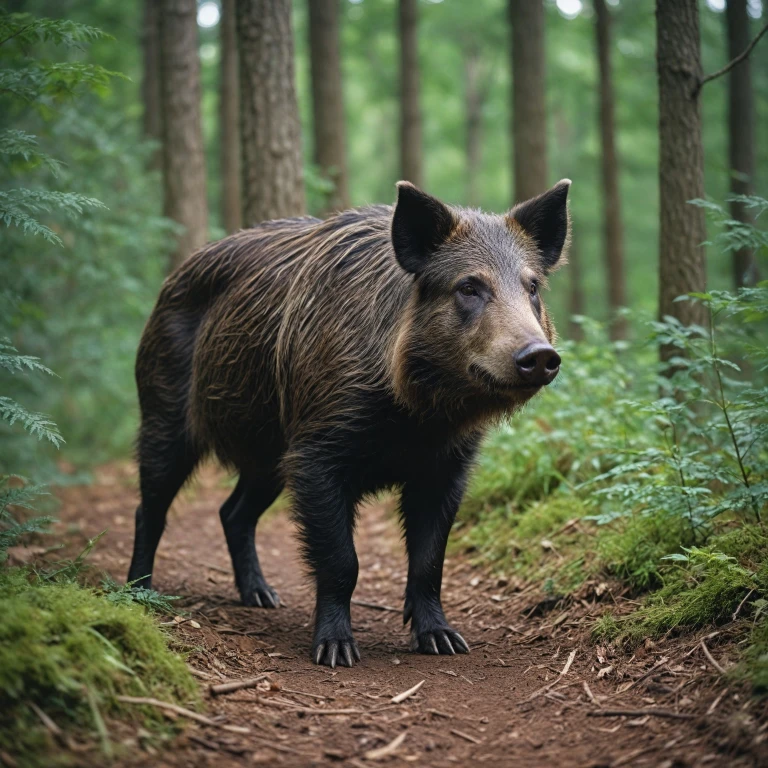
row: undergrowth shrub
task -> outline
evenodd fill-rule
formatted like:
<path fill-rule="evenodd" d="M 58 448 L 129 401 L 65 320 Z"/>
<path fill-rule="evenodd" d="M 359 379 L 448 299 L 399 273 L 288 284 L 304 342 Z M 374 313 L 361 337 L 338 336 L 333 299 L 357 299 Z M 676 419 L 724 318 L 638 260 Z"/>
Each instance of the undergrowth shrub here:
<path fill-rule="evenodd" d="M 764 649 L 747 654 L 753 679 L 768 679 L 764 623 L 768 597 L 768 536 L 765 530 L 768 494 L 768 281 L 736 292 L 712 291 L 679 298 L 704 304 L 709 318 L 708 326 L 683 326 L 673 317 L 647 322 L 649 337 L 633 344 L 610 342 L 601 326 L 587 322 L 585 342 L 562 344 L 563 370 L 553 387 L 488 439 L 458 523 L 453 545 L 471 549 L 498 568 L 537 578 L 546 575 L 550 590 L 572 589 L 588 577 L 613 576 L 638 592 L 652 590 L 640 609 L 627 616 L 606 616 L 594 627 L 597 635 L 632 644 L 645 637 L 729 620 L 741 604 L 740 615 L 755 620 L 753 641 Z M 714 244 L 725 252 L 746 245 L 764 256 L 768 250 L 768 236 L 756 227 L 732 222 L 721 206 L 703 202 L 722 229 Z M 676 348 L 676 355 L 663 367 L 657 363 L 657 348 L 661 344 Z M 739 198 L 760 214 L 768 208 L 768 202 L 757 198 Z M 568 515 L 580 521 L 551 541 Z"/>
<path fill-rule="evenodd" d="M 100 202 L 80 193 L 51 189 L 32 174 L 63 175 L 63 165 L 41 150 L 35 136 L 17 129 L 3 129 L 7 115 L 31 109 L 42 119 L 62 116 L 62 103 L 82 90 L 105 87 L 111 73 L 83 62 L 49 63 L 28 55 L 35 46 L 79 46 L 101 37 L 100 31 L 68 21 L 53 21 L 0 11 L 0 63 L 15 67 L 0 70 L 0 166 L 5 172 L 0 183 L 0 221 L 15 234 L 4 253 L 0 274 L 4 287 L 0 302 L 0 447 L 0 667 L 0 749 L 20 764 L 45 766 L 76 761 L 76 755 L 57 750 L 41 720 L 47 716 L 60 727 L 87 737 L 99 736 L 105 758 L 112 754 L 108 717 L 119 717 L 151 725 L 160 723 L 157 713 L 128 707 L 115 700 L 118 694 L 148 695 L 197 704 L 196 686 L 182 658 L 170 649 L 169 640 L 152 619 L 151 611 L 171 611 L 173 598 L 162 597 L 152 590 L 132 590 L 105 579 L 100 588 L 81 586 L 86 557 L 97 540 L 92 540 L 78 557 L 41 568 L 8 566 L 8 550 L 32 534 L 46 534 L 52 519 L 34 515 L 35 500 L 46 491 L 17 473 L 26 465 L 39 469 L 40 441 L 57 449 L 64 441 L 53 419 L 25 406 L 29 398 L 49 390 L 35 385 L 54 374 L 35 356 L 20 354 L 9 338 L 12 334 L 28 341 L 33 334 L 20 332 L 23 322 L 36 314 L 25 267 L 30 248 L 19 243 L 31 236 L 69 253 L 69 236 L 77 228 L 60 226 L 59 214 L 78 220 L 86 230 L 85 209 L 101 207 Z M 72 171 L 64 180 L 72 183 L 81 177 Z M 86 356 L 73 355 L 72 361 L 79 365 Z M 77 273 L 89 280 L 87 271 Z"/>

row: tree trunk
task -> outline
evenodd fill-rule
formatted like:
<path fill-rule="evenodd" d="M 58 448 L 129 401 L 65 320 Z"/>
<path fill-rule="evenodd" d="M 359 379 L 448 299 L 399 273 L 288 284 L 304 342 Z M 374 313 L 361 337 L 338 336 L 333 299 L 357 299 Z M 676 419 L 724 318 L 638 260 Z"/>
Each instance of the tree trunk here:
<path fill-rule="evenodd" d="M 574 316 L 581 316 L 585 315 L 585 310 L 581 264 L 580 243 L 575 230 L 572 229 L 570 245 L 568 255 L 569 292 L 568 299 L 569 321 L 569 338 L 575 341 L 581 341 L 584 337 L 583 327 L 578 323 L 573 321 Z"/>
<path fill-rule="evenodd" d="M 240 229 L 242 220 L 240 132 L 239 123 L 239 84 L 235 0 L 222 0 L 220 27 L 220 45 L 221 51 L 220 68 L 219 119 L 219 133 L 222 221 L 225 231 L 231 233 Z"/>
<path fill-rule="evenodd" d="M 197 0 L 159 0 L 160 28 L 161 91 L 163 111 L 163 149 L 164 215 L 182 225 L 185 229 L 178 237 L 172 257 L 172 266 L 178 265 L 207 240 L 207 223 L 206 176 L 201 119 L 201 99 L 200 66 L 198 55 Z"/>
<path fill-rule="evenodd" d="M 755 167 L 754 152 L 754 107 L 750 59 L 748 57 L 729 72 L 729 148 L 730 190 L 733 195 L 753 195 L 753 188 Z M 745 50 L 750 41 L 747 0 L 728 0 L 726 12 L 728 45 L 728 59 L 732 60 Z M 756 267 L 752 251 L 746 247 L 732 253 L 733 280 L 736 288 L 753 284 L 757 281 Z M 730 206 L 731 217 L 735 220 L 746 223 L 753 223 L 750 214 L 743 202 L 731 201 Z"/>
<path fill-rule="evenodd" d="M 675 302 L 677 297 L 690 292 L 703 292 L 706 287 L 705 251 L 702 244 L 706 235 L 703 210 L 688 203 L 691 199 L 704 197 L 702 132 L 700 99 L 693 95 L 702 77 L 698 0 L 656 0 L 660 151 L 659 160 L 660 209 L 659 316 L 674 316 L 685 325 L 693 323 L 705 324 L 706 319 L 705 308 L 689 301 Z M 668 360 L 676 352 L 673 348 L 662 346 L 661 360 Z"/>
<path fill-rule="evenodd" d="M 141 40 L 142 45 L 143 67 L 141 90 L 141 94 L 143 106 L 143 116 L 142 127 L 144 137 L 158 142 L 158 149 L 152 153 L 149 163 L 150 168 L 157 169 L 161 167 L 162 156 L 159 146 L 162 140 L 161 80 L 160 75 L 159 24 L 158 6 L 155 0 L 144 0 Z"/>
<path fill-rule="evenodd" d="M 309 44 L 310 48 L 314 139 L 314 160 L 324 176 L 334 185 L 321 212 L 325 214 L 350 208 L 346 154 L 345 119 L 339 41 L 339 0 L 308 0 L 309 12 Z"/>
<path fill-rule="evenodd" d="M 400 72 L 401 119 L 400 128 L 401 177 L 419 187 L 423 187 L 422 124 L 420 106 L 419 85 L 418 36 L 417 32 L 418 22 L 417 0 L 399 0 Z"/>
<path fill-rule="evenodd" d="M 305 209 L 300 126 L 295 83 L 293 38 L 290 0 L 237 0 L 237 26 L 240 67 L 241 113 L 243 220 L 245 226 L 250 227 L 265 220 L 304 215 Z"/>
<path fill-rule="evenodd" d="M 465 49 L 464 56 L 465 89 L 466 143 L 466 196 L 468 205 L 473 206 L 479 205 L 479 186 L 481 165 L 482 139 L 482 112 L 485 93 L 482 84 L 483 75 L 481 53 L 477 46 L 472 46 Z"/>
<path fill-rule="evenodd" d="M 512 122 L 514 201 L 519 202 L 542 193 L 548 186 L 546 147 L 545 62 L 545 12 L 543 0 L 509 0 L 509 14 L 512 31 Z"/>
<path fill-rule="evenodd" d="M 599 117 L 602 144 L 601 167 L 602 172 L 604 233 L 603 247 L 608 285 L 608 297 L 611 314 L 611 339 L 623 339 L 626 335 L 626 320 L 615 313 L 626 304 L 626 294 L 622 221 L 615 133 L 614 100 L 610 51 L 611 45 L 610 25 L 611 17 L 604 0 L 593 0 L 596 17 L 596 38 L 599 68 L 599 92 L 600 96 Z"/>

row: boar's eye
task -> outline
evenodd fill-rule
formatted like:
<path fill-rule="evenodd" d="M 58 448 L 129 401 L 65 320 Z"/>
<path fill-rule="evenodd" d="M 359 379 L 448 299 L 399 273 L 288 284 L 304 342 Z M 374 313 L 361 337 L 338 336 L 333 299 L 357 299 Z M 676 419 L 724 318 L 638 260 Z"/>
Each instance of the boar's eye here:
<path fill-rule="evenodd" d="M 468 297 L 472 297 L 479 296 L 479 294 L 475 287 L 470 283 L 464 283 L 458 288 L 458 292 L 463 296 Z"/>
<path fill-rule="evenodd" d="M 538 285 L 536 280 L 532 280 L 531 283 L 529 290 L 530 295 L 532 298 L 537 296 L 538 292 Z"/>

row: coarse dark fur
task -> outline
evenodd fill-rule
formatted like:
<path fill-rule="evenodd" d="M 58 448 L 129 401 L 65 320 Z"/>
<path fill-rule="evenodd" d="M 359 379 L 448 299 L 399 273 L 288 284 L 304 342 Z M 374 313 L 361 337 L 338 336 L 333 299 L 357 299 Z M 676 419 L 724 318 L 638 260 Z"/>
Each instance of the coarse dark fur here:
<path fill-rule="evenodd" d="M 425 653 L 468 652 L 466 642 L 446 621 L 439 598 L 447 536 L 465 489 L 469 469 L 487 426 L 517 409 L 558 372 L 554 367 L 546 381 L 524 381 L 515 356 L 534 342 L 550 352 L 555 333 L 537 290 L 561 259 L 568 235 L 567 180 L 502 217 L 448 206 L 401 181 L 396 205 L 354 209 L 322 221 L 310 218 L 275 221 L 232 235 L 197 252 L 166 280 L 140 343 L 136 371 L 142 419 L 138 442 L 141 496 L 129 579 L 148 587 L 167 509 L 201 458 L 211 453 L 240 474 L 237 487 L 220 512 L 243 603 L 275 608 L 280 601 L 261 573 L 255 546 L 255 527 L 260 515 L 286 487 L 290 493 L 307 563 L 317 583 L 316 623 L 312 654 L 318 663 L 351 665 L 359 656 L 350 625 L 350 601 L 359 570 L 352 536 L 359 499 L 384 488 L 401 488 L 401 512 L 409 561 L 404 618 L 412 622 L 412 648 Z"/>

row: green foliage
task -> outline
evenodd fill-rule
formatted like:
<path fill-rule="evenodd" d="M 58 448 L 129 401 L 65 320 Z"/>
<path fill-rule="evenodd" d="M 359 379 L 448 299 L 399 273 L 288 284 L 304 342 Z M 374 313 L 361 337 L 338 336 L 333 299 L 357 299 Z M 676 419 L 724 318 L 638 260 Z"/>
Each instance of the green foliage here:
<path fill-rule="evenodd" d="M 717 537 L 713 538 L 710 546 L 685 548 L 684 552 L 666 556 L 666 560 L 675 564 L 664 573 L 664 585 L 648 597 L 637 611 L 622 617 L 613 617 L 597 626 L 594 631 L 597 636 L 632 646 L 641 642 L 647 637 L 656 637 L 682 628 L 689 629 L 728 621 L 742 602 L 750 593 L 759 597 L 768 593 L 768 539 L 762 529 L 751 528 L 749 535 L 758 537 L 763 564 L 756 572 L 739 563 L 738 559 L 719 550 Z"/>
<path fill-rule="evenodd" d="M 196 707 L 198 696 L 195 684 L 182 659 L 168 648 L 168 641 L 142 606 L 119 600 L 104 599 L 98 592 L 69 583 L 30 582 L 22 569 L 0 571 L 0 699 L 0 748 L 25 759 L 24 765 L 50 765 L 55 756 L 46 745 L 45 732 L 29 704 L 36 704 L 61 727 L 98 735 L 106 717 L 115 717 L 159 728 L 162 720 L 156 711 L 144 710 L 117 702 L 116 695 L 153 696 L 165 700 L 178 700 Z M 108 755 L 112 751 L 108 734 L 101 744 Z"/>

